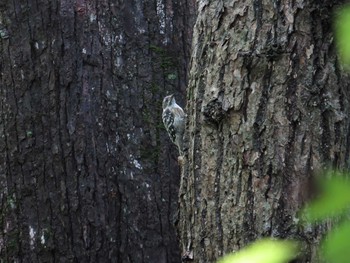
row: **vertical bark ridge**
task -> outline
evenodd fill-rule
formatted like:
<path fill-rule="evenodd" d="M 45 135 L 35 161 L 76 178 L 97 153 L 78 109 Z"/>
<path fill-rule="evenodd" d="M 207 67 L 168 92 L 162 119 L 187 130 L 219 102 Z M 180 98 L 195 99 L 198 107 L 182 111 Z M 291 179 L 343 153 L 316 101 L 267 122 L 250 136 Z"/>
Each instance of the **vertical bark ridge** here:
<path fill-rule="evenodd" d="M 221 191 L 222 191 L 220 182 L 222 170 L 221 168 L 223 163 L 224 153 L 223 145 L 223 141 L 220 137 L 221 130 L 222 130 L 222 126 L 220 125 L 221 127 L 219 127 L 218 132 L 217 138 L 218 142 L 218 151 L 222 154 L 219 154 L 217 159 L 216 162 L 216 172 L 214 184 L 215 200 L 215 215 L 216 227 L 218 234 L 218 251 L 219 255 L 222 255 L 223 251 L 223 234 L 221 214 L 221 206 L 220 195 Z"/>

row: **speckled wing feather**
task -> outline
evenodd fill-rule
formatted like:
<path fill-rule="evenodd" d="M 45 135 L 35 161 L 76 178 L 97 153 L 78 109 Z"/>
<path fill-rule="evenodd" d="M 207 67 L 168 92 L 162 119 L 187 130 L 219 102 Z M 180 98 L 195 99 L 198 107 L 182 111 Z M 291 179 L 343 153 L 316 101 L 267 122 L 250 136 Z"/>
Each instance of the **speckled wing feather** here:
<path fill-rule="evenodd" d="M 178 148 L 181 156 L 183 152 L 183 137 L 185 126 L 185 114 L 182 108 L 174 102 L 165 108 L 163 111 L 162 117 L 164 125 L 165 126 L 171 140 Z"/>
<path fill-rule="evenodd" d="M 173 124 L 174 124 L 175 118 L 174 114 L 168 106 L 163 112 L 162 117 L 164 125 L 173 143 L 175 143 L 176 136 L 176 132 L 175 128 Z"/>

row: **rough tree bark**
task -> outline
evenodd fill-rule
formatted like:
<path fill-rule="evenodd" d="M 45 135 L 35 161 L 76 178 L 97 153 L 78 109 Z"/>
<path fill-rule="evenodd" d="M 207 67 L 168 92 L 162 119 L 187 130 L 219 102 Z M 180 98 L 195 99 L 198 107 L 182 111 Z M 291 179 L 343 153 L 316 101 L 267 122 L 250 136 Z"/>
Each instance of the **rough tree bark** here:
<path fill-rule="evenodd" d="M 10 0 L 1 0 L 0 7 L 0 208 L 0 261 L 13 262 L 178 262 L 180 255 L 173 225 L 173 215 L 177 205 L 179 177 L 176 152 L 161 124 L 161 100 L 167 94 L 174 91 L 181 99 L 186 87 L 186 71 L 189 55 L 193 1 L 159 0 Z"/>
<path fill-rule="evenodd" d="M 317 262 L 316 247 L 324 228 L 321 226 L 314 228 L 297 225 L 302 219 L 296 214 L 309 195 L 309 181 L 314 172 L 328 165 L 335 167 L 345 167 L 349 158 L 350 141 L 349 136 L 349 90 L 350 78 L 339 67 L 332 31 L 332 11 L 341 1 L 282 0 L 278 1 L 202 1 L 198 2 L 198 15 L 194 31 L 192 61 L 188 91 L 186 143 L 188 147 L 180 188 L 180 215 L 178 223 L 182 251 L 193 251 L 194 262 L 213 262 L 225 253 L 237 250 L 246 244 L 263 236 L 303 240 L 304 255 L 297 262 Z"/>

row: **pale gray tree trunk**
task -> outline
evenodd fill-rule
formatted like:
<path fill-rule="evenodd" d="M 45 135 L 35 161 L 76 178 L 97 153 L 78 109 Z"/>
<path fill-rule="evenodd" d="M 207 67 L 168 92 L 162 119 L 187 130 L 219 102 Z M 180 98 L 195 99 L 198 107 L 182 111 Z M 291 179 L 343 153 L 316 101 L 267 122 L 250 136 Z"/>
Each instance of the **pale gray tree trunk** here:
<path fill-rule="evenodd" d="M 304 254 L 297 262 L 317 262 L 316 249 L 324 228 L 320 226 L 313 228 L 302 225 L 298 212 L 311 193 L 310 182 L 313 174 L 325 167 L 347 167 L 350 147 L 349 130 L 349 76 L 340 69 L 332 31 L 332 11 L 336 1 L 288 1 L 225 1 L 198 1 L 198 16 L 194 30 L 192 61 L 188 91 L 186 144 L 188 149 L 185 157 L 180 192 L 180 214 L 178 224 L 182 252 L 189 250 L 193 252 L 194 262 L 213 262 L 226 253 L 240 249 L 245 245 L 261 237 L 271 237 L 301 240 Z"/>

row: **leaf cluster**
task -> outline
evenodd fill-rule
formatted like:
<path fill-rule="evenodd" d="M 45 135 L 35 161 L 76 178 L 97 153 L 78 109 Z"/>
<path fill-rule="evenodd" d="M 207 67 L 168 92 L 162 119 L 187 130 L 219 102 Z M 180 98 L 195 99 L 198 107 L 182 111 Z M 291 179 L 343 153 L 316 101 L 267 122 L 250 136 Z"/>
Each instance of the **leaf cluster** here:
<path fill-rule="evenodd" d="M 348 219 L 348 215 L 350 204 L 350 181 L 347 174 L 336 171 L 328 171 L 323 179 L 319 181 L 319 186 L 321 190 L 321 194 L 320 197 L 311 203 L 303 210 L 303 214 L 309 223 L 317 223 L 326 221 L 331 219 L 340 221 L 339 222 L 332 231 L 328 232 L 321 245 L 321 252 L 326 260 L 333 263 L 345 263 L 349 262 L 348 252 L 350 249 L 350 222 Z"/>

